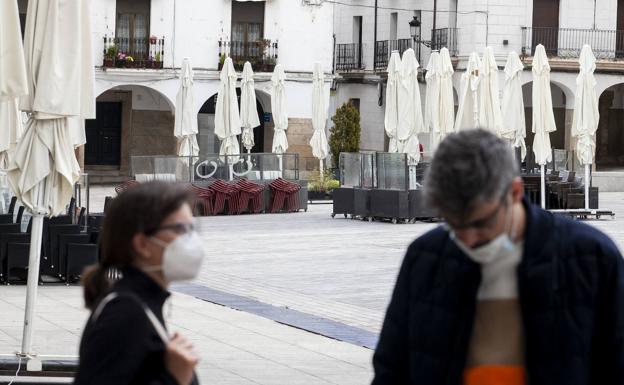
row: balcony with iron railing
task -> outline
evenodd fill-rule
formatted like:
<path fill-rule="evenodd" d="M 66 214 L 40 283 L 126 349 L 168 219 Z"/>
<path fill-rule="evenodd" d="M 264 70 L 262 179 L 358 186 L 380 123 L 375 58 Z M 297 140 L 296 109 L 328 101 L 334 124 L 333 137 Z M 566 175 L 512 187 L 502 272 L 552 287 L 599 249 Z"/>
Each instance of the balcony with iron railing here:
<path fill-rule="evenodd" d="M 229 57 L 233 60 L 234 66 L 237 71 L 242 71 L 245 62 L 249 61 L 252 67 L 255 72 L 272 72 L 277 62 L 278 56 L 278 42 L 265 39 L 254 41 L 239 41 L 219 40 L 219 63 L 218 68 L 220 71 L 226 58 Z"/>
<path fill-rule="evenodd" d="M 450 56 L 458 56 L 458 28 L 440 28 L 438 29 L 433 29 L 431 35 L 431 51 L 438 51 L 443 48 L 446 47 L 449 51 Z"/>
<path fill-rule="evenodd" d="M 401 57 L 405 51 L 412 47 L 412 38 L 409 39 L 403 39 L 391 40 L 377 41 L 375 54 L 374 67 L 376 71 L 386 71 L 387 69 L 390 57 L 393 51 L 398 51 Z"/>
<path fill-rule="evenodd" d="M 610 59 L 612 60 L 624 58 L 624 30 L 608 30 L 586 29 L 566 28 L 544 27 L 522 27 L 522 55 L 525 57 L 532 56 L 537 45 L 540 44 L 544 45 L 547 55 L 551 57 L 557 57 L 563 59 L 567 59 L 578 58 L 584 44 L 590 45 L 597 59 Z"/>
<path fill-rule="evenodd" d="M 102 66 L 105 68 L 144 68 L 163 69 L 164 47 L 164 38 L 158 38 L 154 36 L 146 38 L 124 38 L 104 36 L 103 62 Z"/>
<path fill-rule="evenodd" d="M 365 65 L 363 57 L 363 45 L 358 43 L 350 43 L 346 44 L 336 44 L 335 53 L 335 67 L 338 72 L 350 72 L 363 70 L 365 69 Z"/>

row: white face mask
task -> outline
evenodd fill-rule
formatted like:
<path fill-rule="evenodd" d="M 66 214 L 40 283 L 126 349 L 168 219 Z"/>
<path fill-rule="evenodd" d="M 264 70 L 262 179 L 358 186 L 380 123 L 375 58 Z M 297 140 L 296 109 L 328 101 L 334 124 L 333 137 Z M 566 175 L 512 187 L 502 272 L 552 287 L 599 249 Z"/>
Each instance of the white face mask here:
<path fill-rule="evenodd" d="M 471 248 L 458 238 L 453 230 L 449 228 L 450 237 L 463 252 L 472 260 L 480 264 L 488 264 L 504 253 L 508 253 L 514 249 L 514 244 L 509 233 L 513 233 L 513 206 L 509 206 L 508 212 L 511 211 L 511 215 L 506 213 L 506 224 L 504 232 L 484 245 L 476 248 Z"/>
<path fill-rule="evenodd" d="M 164 278 L 169 282 L 192 280 L 198 275 L 204 256 L 204 251 L 202 245 L 201 239 L 196 231 L 191 231 L 178 237 L 173 241 L 168 244 L 157 238 L 149 238 L 156 244 L 164 248 L 163 257 L 163 261 L 161 266 L 152 266 L 142 269 L 145 271 L 157 271 L 162 270 Z"/>

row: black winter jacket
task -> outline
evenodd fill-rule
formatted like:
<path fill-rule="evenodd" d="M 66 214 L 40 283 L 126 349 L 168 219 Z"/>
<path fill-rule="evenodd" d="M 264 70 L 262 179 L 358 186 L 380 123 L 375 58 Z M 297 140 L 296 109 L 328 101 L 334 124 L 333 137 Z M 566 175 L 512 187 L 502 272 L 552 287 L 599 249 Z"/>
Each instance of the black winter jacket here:
<path fill-rule="evenodd" d="M 519 296 L 524 327 L 526 371 L 529 385 L 624 385 L 624 262 L 617 248 L 607 236 L 592 227 L 553 215 L 525 202 L 527 217 L 524 254 L 517 271 Z M 403 261 L 373 359 L 375 374 L 373 385 L 461 385 L 475 312 L 476 296 L 481 277 L 480 267 L 466 256 L 449 238 L 448 231 L 440 227 L 424 235 L 411 244 Z"/>
<path fill-rule="evenodd" d="M 177 385 L 177 381 L 166 371 L 164 359 L 165 345 L 150 322 L 144 310 L 143 305 L 147 306 L 164 325 L 162 310 L 163 305 L 169 294 L 143 272 L 134 268 L 128 268 L 123 271 L 123 278 L 111 290 L 119 295 L 105 305 L 94 323 L 92 314 L 84 330 L 80 347 L 80 362 L 74 385 L 121 385 L 125 384 L 164 385 Z M 197 378 L 192 382 L 197 385 Z"/>

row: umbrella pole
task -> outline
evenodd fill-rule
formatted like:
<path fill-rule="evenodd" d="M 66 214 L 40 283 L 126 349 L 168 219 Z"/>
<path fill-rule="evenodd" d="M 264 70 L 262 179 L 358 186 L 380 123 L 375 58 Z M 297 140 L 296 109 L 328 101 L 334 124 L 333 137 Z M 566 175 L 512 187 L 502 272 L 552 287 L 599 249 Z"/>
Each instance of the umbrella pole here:
<path fill-rule="evenodd" d="M 589 211 L 589 201 L 590 181 L 590 165 L 586 163 L 585 168 L 585 209 Z"/>
<path fill-rule="evenodd" d="M 320 179 L 322 183 L 324 180 L 324 168 L 323 159 L 319 159 L 320 165 L 320 169 L 319 167 L 320 173 Z"/>
<path fill-rule="evenodd" d="M 34 355 L 31 351 L 32 345 L 32 339 L 34 328 L 34 312 L 38 286 L 40 266 L 40 261 L 43 227 L 44 215 L 43 210 L 45 199 L 46 181 L 44 180 L 36 187 L 37 191 L 37 205 L 33 211 L 33 216 L 30 247 L 29 254 L 29 264 L 27 282 L 26 304 L 22 342 L 21 355 Z"/>
<path fill-rule="evenodd" d="M 409 189 L 411 190 L 415 190 L 417 189 L 416 182 L 416 166 L 414 165 L 410 165 L 409 168 Z"/>
<path fill-rule="evenodd" d="M 546 209 L 546 201 L 545 196 L 546 198 L 545 189 L 545 165 L 541 165 L 541 205 L 542 209 Z"/>

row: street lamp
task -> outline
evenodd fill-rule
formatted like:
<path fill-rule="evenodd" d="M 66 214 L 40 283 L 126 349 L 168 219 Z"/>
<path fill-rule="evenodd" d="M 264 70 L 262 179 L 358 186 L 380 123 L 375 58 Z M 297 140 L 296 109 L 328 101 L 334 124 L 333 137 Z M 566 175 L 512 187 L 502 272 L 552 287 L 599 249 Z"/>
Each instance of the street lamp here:
<path fill-rule="evenodd" d="M 417 16 L 414 16 L 412 20 L 409 23 L 410 29 L 410 33 L 415 42 L 417 36 L 420 37 L 421 23 Z"/>
<path fill-rule="evenodd" d="M 421 31 L 421 22 L 416 15 L 409 23 L 410 30 L 410 34 L 413 40 L 413 44 L 414 48 L 417 52 L 417 56 L 419 63 L 421 59 L 420 55 Z"/>

